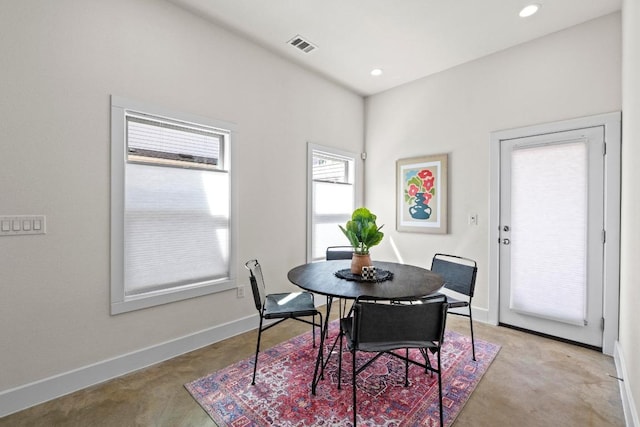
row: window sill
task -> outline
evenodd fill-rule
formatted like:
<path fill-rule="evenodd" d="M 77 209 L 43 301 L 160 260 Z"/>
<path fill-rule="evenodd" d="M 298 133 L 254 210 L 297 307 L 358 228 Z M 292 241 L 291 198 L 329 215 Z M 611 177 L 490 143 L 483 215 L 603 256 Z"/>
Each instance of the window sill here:
<path fill-rule="evenodd" d="M 115 315 L 128 312 L 165 304 L 197 297 L 233 289 L 236 285 L 234 279 L 228 279 L 223 281 L 209 282 L 191 285 L 187 287 L 176 288 L 159 291 L 155 291 L 137 295 L 130 296 L 126 296 L 122 299 L 111 301 L 111 315 Z"/>

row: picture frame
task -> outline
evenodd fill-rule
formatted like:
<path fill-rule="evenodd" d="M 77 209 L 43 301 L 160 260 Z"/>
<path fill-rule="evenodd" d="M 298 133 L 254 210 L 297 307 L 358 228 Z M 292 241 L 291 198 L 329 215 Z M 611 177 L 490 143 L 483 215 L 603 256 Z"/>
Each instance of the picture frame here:
<path fill-rule="evenodd" d="M 397 231 L 442 234 L 447 234 L 448 174 L 448 154 L 437 154 L 396 160 L 396 227 Z"/>

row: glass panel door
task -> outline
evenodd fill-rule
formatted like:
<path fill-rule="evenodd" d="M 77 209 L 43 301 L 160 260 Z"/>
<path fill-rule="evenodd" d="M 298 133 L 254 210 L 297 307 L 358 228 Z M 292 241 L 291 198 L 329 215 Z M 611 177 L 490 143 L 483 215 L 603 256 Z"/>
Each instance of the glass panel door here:
<path fill-rule="evenodd" d="M 603 283 L 603 261 L 604 185 L 603 127 L 595 127 L 505 140 L 501 140 L 500 181 L 500 220 L 499 323 L 510 325 L 598 347 L 602 346 Z"/>

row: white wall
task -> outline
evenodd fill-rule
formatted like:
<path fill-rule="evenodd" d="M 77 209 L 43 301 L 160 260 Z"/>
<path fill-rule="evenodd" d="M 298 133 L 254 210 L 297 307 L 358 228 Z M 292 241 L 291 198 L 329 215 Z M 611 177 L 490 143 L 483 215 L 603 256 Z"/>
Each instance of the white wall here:
<path fill-rule="evenodd" d="M 636 418 L 633 425 L 628 417 L 628 426 L 640 426 L 640 326 L 640 312 L 636 304 L 640 301 L 640 276 L 638 272 L 638 254 L 640 254 L 640 225 L 637 221 L 640 217 L 640 170 L 637 163 L 640 158 L 640 6 L 637 0 L 625 0 L 623 4 L 623 119 L 622 170 L 621 245 L 620 331 L 619 339 L 626 370 L 623 387 L 631 404 L 627 416 Z"/>
<path fill-rule="evenodd" d="M 454 253 L 478 260 L 479 270 L 474 306 L 480 311 L 488 309 L 489 138 L 492 131 L 507 129 L 620 110 L 621 106 L 621 59 L 620 14 L 616 13 L 497 53 L 369 98 L 366 102 L 366 134 L 365 199 L 367 205 L 385 225 L 386 237 L 382 244 L 371 252 L 374 259 L 396 260 L 398 253 L 404 262 L 428 267 L 434 252 Z M 449 234 L 441 235 L 395 232 L 395 159 L 439 153 L 449 153 Z M 479 226 L 469 226 L 466 219 L 470 213 L 479 213 Z M 533 209 L 541 205 L 534 194 L 531 201 Z"/>
<path fill-rule="evenodd" d="M 239 132 L 234 142 L 238 205 L 237 267 L 241 283 L 248 284 L 241 262 L 257 256 L 265 267 L 265 275 L 272 290 L 293 288 L 285 279 L 288 269 L 305 261 L 306 173 L 307 140 L 356 152 L 363 151 L 363 99 L 169 3 L 155 0 L 73 1 L 22 0 L 2 2 L 0 49 L 0 215 L 39 214 L 47 215 L 47 235 L 0 237 L 0 395 L 9 389 L 152 346 L 254 314 L 251 297 L 237 300 L 235 290 L 116 316 L 109 315 L 110 94 L 193 114 L 235 123 Z"/>

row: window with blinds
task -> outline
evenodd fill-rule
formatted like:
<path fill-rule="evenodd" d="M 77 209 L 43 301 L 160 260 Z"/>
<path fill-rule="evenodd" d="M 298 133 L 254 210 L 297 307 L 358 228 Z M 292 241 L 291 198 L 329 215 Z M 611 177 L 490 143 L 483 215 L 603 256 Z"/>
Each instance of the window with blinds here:
<path fill-rule="evenodd" d="M 127 157 L 129 162 L 133 162 L 189 168 L 199 168 L 209 170 L 224 170 L 224 166 L 221 161 L 221 151 L 223 147 L 224 135 L 215 130 L 183 123 L 171 122 L 166 119 L 162 120 L 133 115 L 127 115 Z"/>
<path fill-rule="evenodd" d="M 122 174 L 122 183 L 117 176 L 112 197 L 120 207 L 115 214 L 116 242 L 120 249 L 116 255 L 120 262 L 112 278 L 112 313 L 140 308 L 163 303 L 230 288 L 232 276 L 231 267 L 231 231 L 230 227 L 231 205 L 229 162 L 230 131 L 222 128 L 152 113 L 130 108 L 116 108 L 116 113 L 121 115 L 121 140 L 114 137 L 114 152 L 119 157 L 112 160 L 122 164 L 113 173 Z M 114 285 L 113 280 L 122 281 Z"/>
<path fill-rule="evenodd" d="M 325 258 L 326 247 L 350 244 L 337 225 L 343 225 L 349 220 L 354 209 L 356 196 L 355 185 L 355 154 L 339 152 L 326 147 L 311 148 L 310 163 L 310 191 L 310 248 L 311 260 L 321 260 Z"/>
<path fill-rule="evenodd" d="M 331 154 L 314 151 L 313 162 L 313 180 L 317 182 L 326 182 L 347 184 L 351 185 L 352 183 L 350 178 L 352 175 L 350 173 L 353 168 L 353 159 L 344 158 L 330 155 Z"/>

